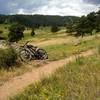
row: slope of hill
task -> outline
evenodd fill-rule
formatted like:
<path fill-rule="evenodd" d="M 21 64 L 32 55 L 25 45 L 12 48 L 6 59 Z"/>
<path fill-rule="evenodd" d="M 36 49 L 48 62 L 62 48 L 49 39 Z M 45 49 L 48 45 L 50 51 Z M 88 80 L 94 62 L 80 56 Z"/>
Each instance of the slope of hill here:
<path fill-rule="evenodd" d="M 0 24 L 5 23 L 10 23 L 17 22 L 24 25 L 29 27 L 33 27 L 34 25 L 34 27 L 45 26 L 53 26 L 51 25 L 65 26 L 67 24 L 71 23 L 71 19 L 74 21 L 72 22 L 76 22 L 79 18 L 80 17 L 72 16 L 57 16 L 43 15 L 0 15 Z"/>

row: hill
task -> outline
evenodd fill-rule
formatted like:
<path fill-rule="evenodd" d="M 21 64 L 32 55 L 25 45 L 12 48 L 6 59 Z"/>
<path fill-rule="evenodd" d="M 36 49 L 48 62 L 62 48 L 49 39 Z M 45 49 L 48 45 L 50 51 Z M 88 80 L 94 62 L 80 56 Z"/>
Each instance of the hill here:
<path fill-rule="evenodd" d="M 28 27 L 32 27 L 47 26 L 55 26 L 53 25 L 61 26 L 65 26 L 66 24 L 70 24 L 73 19 L 73 23 L 74 22 L 78 21 L 79 17 L 73 16 L 58 16 L 44 15 L 0 15 L 0 24 L 8 23 L 12 23 L 17 22 L 24 25 Z"/>

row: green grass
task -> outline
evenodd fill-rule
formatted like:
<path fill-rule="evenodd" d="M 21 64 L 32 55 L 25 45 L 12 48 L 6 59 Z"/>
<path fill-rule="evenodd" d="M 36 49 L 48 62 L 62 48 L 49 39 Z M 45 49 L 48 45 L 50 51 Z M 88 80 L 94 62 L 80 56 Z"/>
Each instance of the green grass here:
<path fill-rule="evenodd" d="M 31 31 L 29 30 L 30 31 L 25 31 L 24 34 L 24 39 L 23 37 L 22 41 L 26 41 L 31 40 L 34 42 L 43 40 L 44 41 L 52 39 L 61 38 L 67 38 L 68 37 L 66 33 L 58 33 L 53 33 L 49 31 L 50 32 L 45 31 L 46 29 L 44 28 L 43 30 L 39 29 L 35 30 L 36 35 L 33 36 L 33 38 L 30 34 Z M 62 34 L 66 34 L 66 36 L 64 35 Z M 63 35 L 61 36 L 60 34 L 61 34 Z M 45 29 L 45 30 L 44 30 L 44 29 Z"/>
<path fill-rule="evenodd" d="M 0 24 L 0 30 L 4 32 L 1 34 L 0 35 L 1 36 L 5 37 L 6 39 L 7 37 L 7 35 L 9 31 L 8 32 L 8 28 L 11 26 L 8 24 Z"/>
<path fill-rule="evenodd" d="M 47 52 L 49 57 L 49 61 L 59 60 L 70 56 L 74 54 L 81 53 L 79 52 L 85 51 L 89 49 L 95 48 L 99 46 L 100 45 L 100 41 L 99 38 L 95 38 L 92 40 L 87 40 L 84 42 L 83 42 L 77 46 L 73 46 L 75 45 L 71 43 L 70 45 L 70 43 L 66 44 L 59 44 L 47 46 L 43 47 L 43 50 L 44 48 Z M 32 67 L 30 70 L 30 68 L 30 67 L 25 66 L 25 64 L 23 64 L 17 68 L 15 67 L 10 70 L 2 70 L 1 68 L 0 73 L 0 81 L 4 81 L 3 80 L 5 81 L 8 80 L 8 79 L 22 74 L 28 71 L 33 69 L 32 68 L 34 68 L 35 64 L 36 64 L 38 68 L 38 64 L 39 62 L 38 60 L 37 64 L 33 62 Z M 39 64 L 40 67 L 42 65 L 40 64 Z"/>
<path fill-rule="evenodd" d="M 69 64 L 64 66 L 64 67 L 59 69 L 51 76 L 47 78 L 41 80 L 41 81 L 31 85 L 25 89 L 22 93 L 20 93 L 15 96 L 9 99 L 12 100 L 100 100 L 100 55 L 93 55 L 93 56 L 85 58 L 77 58 L 77 60 L 72 63 Z"/>
<path fill-rule="evenodd" d="M 47 26 L 46 28 L 42 28 L 38 29 L 34 32 L 36 32 L 36 35 L 32 37 L 30 34 L 31 33 L 31 29 L 27 30 L 24 31 L 24 38 L 20 41 L 24 41 L 31 40 L 36 41 L 37 39 L 37 41 L 43 37 L 47 37 L 46 32 L 48 35 L 49 28 Z M 0 36 L 5 37 L 7 38 L 9 31 L 8 27 L 9 29 L 10 25 L 8 24 L 0 24 L 0 30 L 4 31 L 2 32 L 4 33 L 0 34 Z M 7 29 L 5 28 L 6 26 L 7 28 Z M 50 33 L 50 32 L 49 31 L 49 33 Z M 42 37 L 41 38 L 41 36 L 42 36 Z"/>
<path fill-rule="evenodd" d="M 39 46 L 42 47 L 47 51 L 49 58 L 50 62 L 51 61 L 62 59 L 68 57 L 73 54 L 79 53 L 79 52 L 88 50 L 89 49 L 97 47 L 99 44 L 100 46 L 100 40 L 99 40 L 100 38 L 95 38 L 91 40 L 87 40 L 84 42 L 83 42 L 77 46 L 74 46 L 74 42 L 72 45 L 72 40 L 75 40 L 76 41 L 75 37 L 68 36 L 66 35 L 65 37 L 66 32 L 65 34 L 65 29 L 61 30 L 56 33 L 51 33 L 50 31 L 50 27 L 40 27 L 39 29 L 35 30 L 37 34 L 35 36 L 31 37 L 30 34 L 31 30 L 25 30 L 24 35 L 25 33 L 25 37 L 19 42 L 19 44 L 21 43 L 25 43 L 25 41 L 31 40 L 32 42 L 36 42 L 35 43 L 44 41 L 52 39 L 66 39 L 65 43 L 67 44 L 62 43 L 62 44 L 49 45 L 44 47 L 45 46 Z M 20 75 L 30 70 L 31 69 L 23 65 L 19 66 L 18 68 L 14 67 L 13 69 L 7 71 L 2 69 L 0 69 L 0 81 L 2 80 L 6 80 L 12 77 Z M 4 30 L 3 36 L 4 35 L 6 37 L 7 37 L 8 31 L 9 30 L 4 28 L 7 27 L 11 26 L 6 24 L 5 24 L 1 24 L 0 27 L 0 29 Z M 69 42 L 70 40 L 71 42 L 71 43 Z M 34 63 L 33 66 L 34 68 Z M 67 42 L 68 40 L 68 44 Z"/>
<path fill-rule="evenodd" d="M 100 40 L 95 38 L 92 40 L 85 41 L 81 42 L 78 46 L 76 46 L 73 44 L 68 43 L 70 44 L 57 44 L 59 45 L 55 44 L 57 45 L 47 46 L 43 48 L 47 51 L 49 58 L 49 60 L 57 60 L 65 58 L 70 56 L 70 55 L 79 53 L 83 51 L 87 51 L 86 50 L 98 47 L 99 44 L 100 46 Z"/>
<path fill-rule="evenodd" d="M 1 70 L 0 68 L 0 84 L 1 84 L 16 76 L 22 75 L 23 74 L 28 71 L 29 71 L 29 68 L 28 67 L 24 65 L 25 66 L 17 65 L 17 67 L 13 66 L 11 66 L 13 67 L 8 69 L 10 70 L 6 70 L 2 68 Z"/>
<path fill-rule="evenodd" d="M 67 36 L 57 36 L 57 34 L 63 34 L 64 32 L 61 33 L 61 31 L 60 31 L 57 33 L 53 33 L 50 31 L 50 27 L 40 27 L 39 29 L 35 29 L 35 31 L 36 35 L 32 37 L 30 34 L 31 33 L 31 29 L 27 30 L 24 31 L 24 38 L 19 42 L 24 42 L 30 40 L 32 40 L 34 42 L 35 41 L 48 40 L 52 38 L 61 38 L 61 37 L 65 38 Z M 9 31 L 10 24 L 0 24 L 0 30 L 4 31 L 2 32 L 4 33 L 0 34 L 0 36 L 6 37 L 7 38 Z M 5 28 L 6 26 L 7 28 L 8 29 Z M 60 28 L 63 29 L 65 28 Z M 59 32 L 60 32 L 60 33 L 59 33 Z"/>
<path fill-rule="evenodd" d="M 3 68 L 0 68 L 0 84 L 1 84 L 16 76 L 19 76 L 29 71 L 33 70 L 33 68 L 37 68 L 41 66 L 42 64 L 42 66 L 46 64 L 46 61 L 33 61 L 28 64 L 29 63 L 22 63 L 18 64 L 15 66 L 13 66 L 7 70 Z M 31 68 L 30 66 L 31 64 Z"/>
<path fill-rule="evenodd" d="M 24 41 L 27 40 L 25 41 L 29 40 L 33 40 L 33 41 L 37 40 L 38 41 L 42 39 L 47 40 L 55 37 L 58 36 L 50 31 L 50 27 L 40 27 L 39 29 L 35 29 L 35 34 L 37 34 L 32 37 L 30 34 L 31 33 L 31 29 L 27 30 L 24 31 L 24 37 L 23 39 Z"/>

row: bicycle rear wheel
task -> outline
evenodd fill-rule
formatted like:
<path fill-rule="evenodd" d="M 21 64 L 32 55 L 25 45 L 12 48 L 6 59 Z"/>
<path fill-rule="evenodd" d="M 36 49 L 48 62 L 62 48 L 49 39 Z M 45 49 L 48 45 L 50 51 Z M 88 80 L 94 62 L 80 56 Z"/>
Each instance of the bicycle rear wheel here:
<path fill-rule="evenodd" d="M 19 52 L 21 60 L 25 62 L 29 61 L 33 58 L 32 57 L 29 51 L 24 49 L 21 49 L 23 50 L 19 50 L 21 51 Z"/>
<path fill-rule="evenodd" d="M 48 59 L 48 56 L 46 51 L 42 49 L 38 49 L 36 52 L 36 58 L 39 59 L 43 60 Z"/>

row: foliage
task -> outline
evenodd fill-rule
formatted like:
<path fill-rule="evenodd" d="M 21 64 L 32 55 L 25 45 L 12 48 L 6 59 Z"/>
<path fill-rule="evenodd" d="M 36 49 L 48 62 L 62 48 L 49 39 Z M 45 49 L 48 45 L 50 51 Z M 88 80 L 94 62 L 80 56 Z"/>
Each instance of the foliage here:
<path fill-rule="evenodd" d="M 4 31 L 0 30 L 0 34 L 4 33 L 2 32 Z"/>
<path fill-rule="evenodd" d="M 30 27 L 33 28 L 31 27 L 38 28 L 40 26 L 52 26 L 56 25 L 61 26 L 66 26 L 66 23 L 70 23 L 69 17 L 71 17 L 75 23 L 79 18 L 80 17 L 70 16 L 57 16 L 43 15 L 0 15 L 0 23 L 2 24 L 6 22 L 4 21 L 8 21 L 10 23 L 18 22 L 19 23 L 26 26 L 26 27 Z"/>
<path fill-rule="evenodd" d="M 12 27 L 9 28 L 10 33 L 9 31 L 8 38 L 8 40 L 11 42 L 17 42 L 24 37 L 23 30 L 24 32 L 25 28 L 23 25 L 18 24 L 14 24 L 10 26 Z"/>
<path fill-rule="evenodd" d="M 0 30 L 0 40 L 6 39 L 5 38 L 1 36 L 3 32 L 4 31 Z"/>
<path fill-rule="evenodd" d="M 55 32 L 59 31 L 59 30 L 58 26 L 52 26 L 51 28 L 51 32 Z"/>
<path fill-rule="evenodd" d="M 78 22 L 74 24 L 69 27 L 68 28 L 69 32 L 76 32 L 75 36 L 82 36 L 82 38 L 85 34 L 92 35 L 94 29 L 95 30 L 98 32 L 100 31 L 100 10 L 96 12 L 92 12 L 87 15 L 88 16 L 83 16 L 79 18 Z"/>
<path fill-rule="evenodd" d="M 35 34 L 34 28 L 32 28 L 31 36 L 34 36 Z"/>
<path fill-rule="evenodd" d="M 94 23 L 96 19 L 94 11 L 93 13 L 91 13 L 86 16 L 82 16 L 79 21 L 76 28 L 77 33 L 80 37 L 81 34 L 82 36 L 86 33 L 92 34 L 92 32 L 95 28 L 95 23 Z"/>
<path fill-rule="evenodd" d="M 14 65 L 15 63 L 16 65 L 17 55 L 17 54 L 15 50 L 11 48 L 7 48 L 9 49 L 0 49 L 0 68 L 4 68 L 7 69 Z"/>

